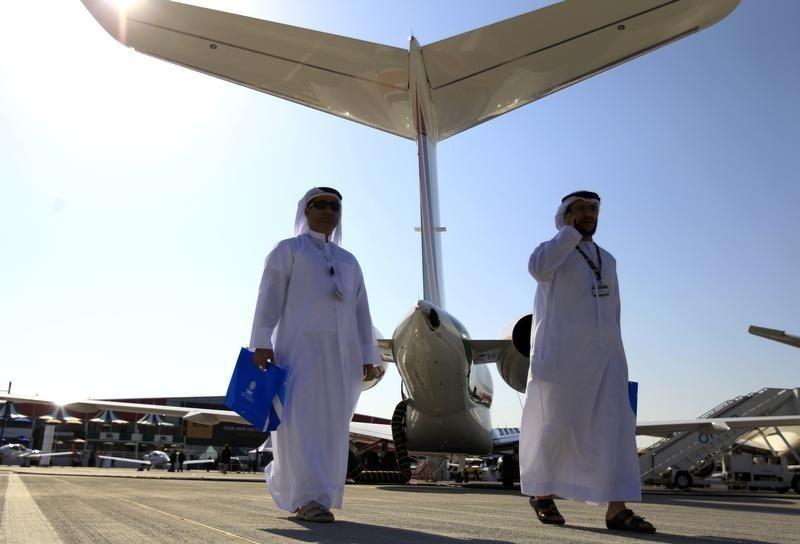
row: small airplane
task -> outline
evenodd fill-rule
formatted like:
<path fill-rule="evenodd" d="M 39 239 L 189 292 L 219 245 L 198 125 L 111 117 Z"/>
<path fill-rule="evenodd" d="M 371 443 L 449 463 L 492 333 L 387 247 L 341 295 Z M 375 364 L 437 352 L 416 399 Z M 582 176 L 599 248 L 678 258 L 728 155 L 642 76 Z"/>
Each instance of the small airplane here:
<path fill-rule="evenodd" d="M 162 469 L 170 465 L 170 460 L 169 456 L 166 452 L 158 450 L 154 450 L 144 455 L 142 459 L 138 459 L 104 455 L 98 455 L 97 458 L 112 462 L 115 464 L 120 463 L 126 463 L 139 465 L 138 471 L 148 470 L 152 468 L 157 468 Z M 189 469 L 196 466 L 203 465 L 212 465 L 217 462 L 215 459 L 199 459 L 195 460 L 187 460 L 183 462 L 183 467 Z M 242 463 L 243 458 L 238 456 L 232 456 L 230 460 Z"/>
<path fill-rule="evenodd" d="M 154 450 L 145 454 L 142 459 L 137 459 L 122 457 L 103 455 L 98 455 L 97 458 L 118 463 L 127 463 L 140 465 L 139 470 L 149 470 L 152 468 L 163 468 L 171 464 L 169 456 L 165 451 L 158 450 Z M 189 468 L 193 466 L 209 464 L 212 464 L 216 461 L 213 459 L 201 459 L 197 460 L 187 460 L 183 462 L 183 466 Z M 239 457 L 234 456 L 230 459 L 240 461 Z"/>
<path fill-rule="evenodd" d="M 159 450 L 154 450 L 145 454 L 142 459 L 136 459 L 104 455 L 98 455 L 97 458 L 111 462 L 127 463 L 140 465 L 140 470 L 146 469 L 149 470 L 152 468 L 162 468 L 170 463 L 168 454 Z"/>
<path fill-rule="evenodd" d="M 486 363 L 495 363 L 503 379 L 516 391 L 524 391 L 529 363 L 530 316 L 516 323 L 511 339 L 473 340 L 461 322 L 445 310 L 436 162 L 436 144 L 440 141 L 708 27 L 727 16 L 738 4 L 738 0 L 617 0 L 606 2 L 568 0 L 424 46 L 411 36 L 408 50 L 164 0 L 140 0 L 123 4 L 106 0 L 81 0 L 105 31 L 122 44 L 142 53 L 417 142 L 419 165 L 423 295 L 389 338 L 378 340 L 383 362 L 395 362 L 408 394 L 396 407 L 391 431 L 396 443 L 407 444 L 408 449 L 429 453 L 487 454 L 494 449 L 490 411 L 494 387 Z M 195 410 L 181 417 L 200 422 L 233 416 Z"/>
<path fill-rule="evenodd" d="M 35 449 L 30 449 L 23 445 L 18 443 L 11 443 L 0 446 L 0 460 L 2 464 L 13 465 L 30 466 L 31 460 L 46 457 L 69 456 L 76 455 L 76 452 L 71 451 L 59 452 L 51 452 L 45 453 Z"/>

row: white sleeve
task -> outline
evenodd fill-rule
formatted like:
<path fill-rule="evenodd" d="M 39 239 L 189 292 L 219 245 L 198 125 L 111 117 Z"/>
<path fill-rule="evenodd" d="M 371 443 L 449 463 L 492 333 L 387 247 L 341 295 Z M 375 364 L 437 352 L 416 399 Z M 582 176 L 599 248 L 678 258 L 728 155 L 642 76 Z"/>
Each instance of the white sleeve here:
<path fill-rule="evenodd" d="M 580 233 L 572 226 L 563 226 L 554 238 L 539 245 L 532 253 L 529 260 L 529 273 L 539 282 L 549 280 L 555 272 L 564 262 L 580 241 L 582 237 Z"/>
<path fill-rule="evenodd" d="M 357 265 L 356 315 L 358 333 L 359 341 L 361 345 L 362 359 L 363 364 L 372 364 L 377 366 L 381 364 L 381 360 L 377 345 L 377 340 L 375 336 L 374 329 L 369 308 L 368 298 L 360 266 Z"/>
<path fill-rule="evenodd" d="M 621 296 L 619 288 L 619 283 L 618 276 L 616 270 L 616 261 L 613 256 L 609 255 L 609 259 L 610 263 L 613 268 L 613 283 L 612 288 L 616 294 L 616 320 L 617 324 L 621 329 Z"/>
<path fill-rule="evenodd" d="M 260 284 L 251 334 L 250 349 L 273 349 L 272 340 L 272 334 L 280 319 L 285 302 L 293 260 L 293 255 L 290 239 L 278 244 L 266 258 L 265 265 Z"/>

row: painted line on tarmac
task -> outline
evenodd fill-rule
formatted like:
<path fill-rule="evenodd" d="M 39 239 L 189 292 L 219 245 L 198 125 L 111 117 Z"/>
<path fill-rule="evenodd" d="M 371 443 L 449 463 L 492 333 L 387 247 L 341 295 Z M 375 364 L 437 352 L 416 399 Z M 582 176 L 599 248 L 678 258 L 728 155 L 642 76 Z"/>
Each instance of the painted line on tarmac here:
<path fill-rule="evenodd" d="M 184 522 L 190 524 L 207 529 L 234 539 L 252 544 L 262 544 L 258 542 L 212 526 L 201 523 L 191 519 L 164 511 L 132 500 L 102 492 L 93 491 L 94 494 L 103 496 L 114 499 L 152 511 Z M 79 485 L 61 479 L 62 482 L 77 488 L 82 489 Z"/>
<path fill-rule="evenodd" d="M 260 543 L 221 529 L 198 522 L 178 515 L 163 511 L 141 503 L 120 497 L 115 497 L 117 499 L 139 507 L 153 511 L 172 518 L 210 530 L 241 541 L 253 544 L 260 544 Z"/>
<path fill-rule="evenodd" d="M 62 544 L 61 540 L 30 494 L 20 476 L 14 473 L 8 473 L 8 482 L 4 498 L 2 514 L 0 521 L 0 542 L 11 544 L 23 543 Z"/>

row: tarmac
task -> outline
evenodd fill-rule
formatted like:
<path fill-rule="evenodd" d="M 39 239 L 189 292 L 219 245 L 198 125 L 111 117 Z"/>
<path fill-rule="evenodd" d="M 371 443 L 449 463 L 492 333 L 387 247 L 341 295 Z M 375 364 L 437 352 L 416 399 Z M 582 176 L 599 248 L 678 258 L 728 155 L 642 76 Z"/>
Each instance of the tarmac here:
<path fill-rule="evenodd" d="M 444 485 L 347 485 L 343 510 L 333 510 L 338 520 L 332 524 L 316 524 L 291 520 L 291 514 L 275 508 L 260 474 L 222 474 L 202 470 L 180 473 L 161 471 L 140 472 L 127 468 L 5 467 L 0 468 L 0 544 L 135 543 L 329 543 L 498 544 L 530 542 L 560 543 L 653 542 L 680 543 L 796 543 L 800 534 L 800 496 L 794 493 L 776 494 L 647 490 L 641 504 L 631 506 L 658 527 L 656 535 L 633 535 L 608 531 L 603 522 L 604 509 L 571 501 L 559 501 L 559 507 L 568 522 L 563 528 L 538 524 L 527 501 L 517 490 L 506 490 L 494 484 Z"/>

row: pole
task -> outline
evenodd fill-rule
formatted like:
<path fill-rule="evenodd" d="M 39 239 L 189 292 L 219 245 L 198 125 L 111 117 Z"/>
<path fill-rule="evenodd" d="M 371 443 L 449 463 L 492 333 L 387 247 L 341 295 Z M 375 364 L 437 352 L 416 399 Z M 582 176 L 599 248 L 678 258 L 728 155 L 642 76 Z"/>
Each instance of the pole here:
<path fill-rule="evenodd" d="M 10 409 L 11 401 L 7 400 L 5 404 L 2 425 L 0 429 L 0 443 L 2 443 L 4 438 L 6 427 L 6 423 L 10 415 Z M 7 393 L 10 395 L 12 383 L 13 382 L 9 381 Z"/>

